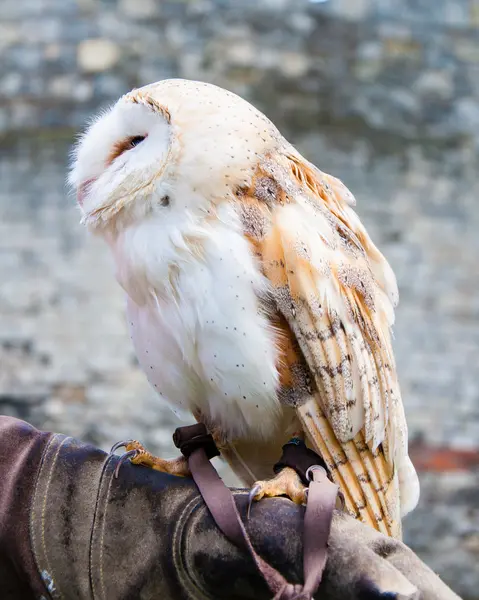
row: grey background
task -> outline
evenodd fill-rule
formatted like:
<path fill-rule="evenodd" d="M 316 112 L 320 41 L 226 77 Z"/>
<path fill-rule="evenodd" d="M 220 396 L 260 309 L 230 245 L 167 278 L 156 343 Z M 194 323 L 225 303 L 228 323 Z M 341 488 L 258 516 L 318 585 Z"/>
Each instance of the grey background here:
<path fill-rule="evenodd" d="M 418 509 L 405 521 L 406 541 L 464 598 L 479 598 L 479 388 L 476 377 L 479 363 L 479 189 L 478 174 L 479 110 L 479 0 L 330 0 L 324 3 L 295 0 L 1 0 L 0 11 L 0 413 L 17 415 L 42 427 L 75 435 L 107 448 L 120 438 L 137 437 L 159 454 L 174 455 L 170 435 L 179 422 L 149 388 L 138 368 L 125 327 L 122 295 L 115 281 L 106 249 L 82 230 L 73 198 L 66 196 L 66 164 L 74 135 L 94 113 L 131 88 L 164 78 L 177 76 L 210 81 L 241 94 L 263 110 L 310 160 L 343 180 L 357 197 L 359 214 L 397 273 L 401 297 L 395 330 L 395 349 L 416 462 L 421 469 L 422 495 Z M 235 480 L 221 467 L 228 482 Z"/>

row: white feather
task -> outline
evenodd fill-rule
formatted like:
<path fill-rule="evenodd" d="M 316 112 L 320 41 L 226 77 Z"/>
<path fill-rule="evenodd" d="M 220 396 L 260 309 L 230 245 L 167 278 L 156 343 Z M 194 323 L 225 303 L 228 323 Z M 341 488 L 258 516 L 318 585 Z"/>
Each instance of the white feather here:
<path fill-rule="evenodd" d="M 276 394 L 278 380 L 274 339 L 267 318 L 258 311 L 258 293 L 263 295 L 267 284 L 255 264 L 246 241 L 241 233 L 236 214 L 225 207 L 221 221 L 216 221 L 203 230 L 186 225 L 183 230 L 153 220 L 134 226 L 118 238 L 114 251 L 119 271 L 118 278 L 128 294 L 128 316 L 132 337 L 140 363 L 150 382 L 164 399 L 192 411 L 199 410 L 211 418 L 226 435 L 234 438 L 266 437 L 276 426 L 281 413 Z M 184 241 L 189 235 L 202 240 L 202 255 L 195 255 Z M 174 269 L 174 279 L 168 272 Z M 161 226 L 162 236 L 157 234 Z"/>

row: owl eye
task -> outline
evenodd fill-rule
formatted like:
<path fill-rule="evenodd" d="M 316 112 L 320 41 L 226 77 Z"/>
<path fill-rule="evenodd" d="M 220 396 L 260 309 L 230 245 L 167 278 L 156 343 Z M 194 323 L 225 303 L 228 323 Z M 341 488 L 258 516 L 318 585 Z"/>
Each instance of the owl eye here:
<path fill-rule="evenodd" d="M 125 152 L 134 148 L 146 139 L 147 135 L 143 136 L 133 136 L 119 141 L 114 144 L 106 162 L 107 165 L 111 164 L 113 161 Z"/>
<path fill-rule="evenodd" d="M 137 146 L 138 145 L 146 139 L 146 136 L 136 136 L 132 138 L 130 138 L 129 142 L 129 146 L 132 148 Z"/>

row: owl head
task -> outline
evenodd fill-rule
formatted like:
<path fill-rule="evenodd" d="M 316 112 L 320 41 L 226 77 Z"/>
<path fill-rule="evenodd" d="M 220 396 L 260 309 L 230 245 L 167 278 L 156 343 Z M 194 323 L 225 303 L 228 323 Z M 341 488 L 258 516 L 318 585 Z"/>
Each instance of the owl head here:
<path fill-rule="evenodd" d="M 168 221 L 208 215 L 217 203 L 223 201 L 239 187 L 249 184 L 256 165 L 262 156 L 274 150 L 281 137 L 272 123 L 249 103 L 230 92 L 210 84 L 177 79 L 161 81 L 130 92 L 92 122 L 74 149 L 69 182 L 76 192 L 84 223 L 93 231 L 115 233 L 136 222 L 153 218 Z"/>

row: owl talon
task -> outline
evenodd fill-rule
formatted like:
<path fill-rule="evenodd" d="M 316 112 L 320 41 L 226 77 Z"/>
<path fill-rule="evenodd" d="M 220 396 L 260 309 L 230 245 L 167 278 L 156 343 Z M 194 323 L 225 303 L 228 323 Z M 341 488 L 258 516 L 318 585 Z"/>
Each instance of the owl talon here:
<path fill-rule="evenodd" d="M 125 461 L 125 460 L 130 459 L 130 463 L 134 457 L 138 454 L 138 450 L 137 452 L 136 448 L 125 453 L 121 456 L 115 469 L 114 475 L 115 479 L 117 479 L 119 474 L 119 471 L 122 465 Z"/>
<path fill-rule="evenodd" d="M 155 456 L 145 449 L 139 441 L 133 440 L 129 440 L 125 442 L 119 442 L 112 447 L 111 452 L 113 452 L 119 448 L 123 447 L 127 450 L 121 457 L 116 469 L 116 477 L 122 463 L 128 458 L 133 465 L 140 465 L 173 475 L 180 476 L 190 476 L 190 472 L 186 458 L 183 456 L 173 459 L 166 460 Z"/>
<path fill-rule="evenodd" d="M 260 490 L 260 485 L 257 484 L 252 487 L 248 495 L 248 497 L 247 519 L 249 519 L 250 518 L 250 514 L 253 501 Z"/>
<path fill-rule="evenodd" d="M 110 454 L 112 454 L 117 450 L 120 448 L 126 448 L 129 444 L 133 442 L 133 440 L 128 440 L 126 441 L 120 441 L 113 445 L 111 449 L 110 450 Z"/>
<path fill-rule="evenodd" d="M 295 504 L 305 504 L 307 500 L 307 488 L 302 482 L 295 470 L 289 467 L 284 467 L 273 479 L 256 482 L 249 494 L 249 499 L 258 501 L 265 497 L 271 497 L 288 496 Z"/>

